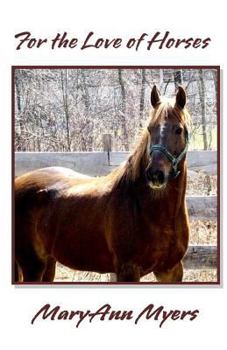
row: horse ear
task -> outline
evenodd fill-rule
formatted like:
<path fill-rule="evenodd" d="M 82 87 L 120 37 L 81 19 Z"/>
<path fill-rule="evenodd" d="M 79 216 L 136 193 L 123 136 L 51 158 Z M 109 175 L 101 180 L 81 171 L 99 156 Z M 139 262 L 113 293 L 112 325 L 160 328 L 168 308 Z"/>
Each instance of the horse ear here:
<path fill-rule="evenodd" d="M 157 106 L 160 102 L 160 95 L 157 89 L 156 85 L 154 85 L 151 92 L 151 103 L 154 109 L 155 108 L 157 107 Z"/>
<path fill-rule="evenodd" d="M 186 103 L 186 93 L 183 87 L 182 86 L 178 86 L 178 90 L 176 96 L 176 101 L 175 106 L 180 107 L 178 108 L 183 109 Z"/>

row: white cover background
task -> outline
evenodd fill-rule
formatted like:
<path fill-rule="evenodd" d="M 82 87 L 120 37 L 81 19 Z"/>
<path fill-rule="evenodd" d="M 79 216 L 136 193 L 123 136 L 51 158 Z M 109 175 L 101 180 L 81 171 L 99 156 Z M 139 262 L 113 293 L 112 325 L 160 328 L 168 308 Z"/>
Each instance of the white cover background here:
<path fill-rule="evenodd" d="M 123 349 L 153 348 L 162 349 L 204 349 L 226 348 L 226 315 L 227 293 L 226 286 L 217 287 L 187 286 L 177 288 L 165 287 L 94 287 L 86 286 L 16 287 L 11 285 L 11 65 L 168 65 L 221 65 L 223 78 L 225 68 L 226 42 L 224 31 L 226 27 L 226 13 L 224 9 L 224 1 L 197 1 L 193 0 L 149 1 L 142 0 L 134 1 L 60 1 L 13 1 L 9 0 L 1 4 L 0 17 L 0 156 L 0 310 L 0 348 L 5 349 L 72 349 L 76 348 Z M 27 30 L 39 37 L 52 37 L 55 33 L 67 31 L 71 36 L 84 37 L 90 31 L 94 31 L 97 37 L 118 37 L 138 36 L 144 32 L 152 34 L 157 31 L 164 32 L 168 29 L 174 37 L 211 37 L 212 41 L 206 50 L 197 49 L 143 50 L 136 51 L 124 49 L 93 50 L 65 49 L 51 51 L 49 48 L 16 51 L 14 34 Z M 200 313 L 195 321 L 167 321 L 160 330 L 156 321 L 141 321 L 137 326 L 132 322 L 109 321 L 105 322 L 95 321 L 91 324 L 86 321 L 77 329 L 72 321 L 53 322 L 49 321 L 38 321 L 32 326 L 29 321 L 43 304 L 61 305 L 65 309 L 95 310 L 106 302 L 111 304 L 114 309 L 127 309 L 142 310 L 147 304 L 152 303 L 156 306 L 164 305 L 167 310 L 171 308 L 182 309 L 199 309 Z M 224 133 L 226 130 L 226 123 L 223 119 Z M 223 149 L 227 147 L 224 136 Z M 223 216 L 225 236 L 226 221 Z M 223 198 L 227 194 L 223 188 Z M 222 83 L 222 95 L 225 88 Z"/>

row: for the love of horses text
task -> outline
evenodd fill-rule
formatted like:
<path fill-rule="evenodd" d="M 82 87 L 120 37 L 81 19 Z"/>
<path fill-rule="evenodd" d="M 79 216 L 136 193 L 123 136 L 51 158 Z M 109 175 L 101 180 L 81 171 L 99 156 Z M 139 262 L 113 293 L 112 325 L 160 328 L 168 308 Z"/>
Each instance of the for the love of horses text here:
<path fill-rule="evenodd" d="M 70 34 L 67 32 L 57 33 L 52 37 L 38 37 L 26 30 L 15 35 L 16 43 L 16 50 L 29 49 L 50 48 L 51 50 L 60 49 L 74 49 L 76 48 L 81 50 L 96 49 L 117 49 L 124 48 L 136 51 L 143 49 L 149 51 L 156 49 L 188 49 L 206 49 L 210 44 L 212 39 L 208 36 L 203 38 L 201 37 L 190 36 L 186 37 L 177 37 L 169 31 L 161 32 L 157 31 L 153 33 L 142 33 L 137 36 L 122 38 L 120 36 L 112 37 L 102 37 L 91 31 L 84 36 L 80 38 Z"/>

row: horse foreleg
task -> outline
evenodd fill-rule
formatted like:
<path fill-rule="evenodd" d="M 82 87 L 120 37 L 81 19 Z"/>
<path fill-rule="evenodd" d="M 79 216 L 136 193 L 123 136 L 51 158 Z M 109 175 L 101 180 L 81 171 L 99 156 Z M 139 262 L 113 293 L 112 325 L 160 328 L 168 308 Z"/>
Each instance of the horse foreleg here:
<path fill-rule="evenodd" d="M 23 280 L 22 272 L 20 267 L 17 261 L 15 261 L 14 270 L 14 281 L 15 283 L 20 282 Z"/>
<path fill-rule="evenodd" d="M 55 275 L 56 261 L 54 258 L 50 257 L 49 257 L 46 263 L 46 265 L 42 279 L 42 282 L 53 282 L 54 280 Z"/>
<path fill-rule="evenodd" d="M 23 282 L 41 282 L 46 266 L 46 261 L 37 255 L 36 255 L 34 251 L 30 251 L 27 255 L 20 259 L 19 263 L 22 271 L 23 278 Z"/>
<path fill-rule="evenodd" d="M 158 281 L 158 282 L 165 283 L 170 283 L 181 282 L 183 278 L 183 267 L 182 262 L 180 262 L 177 264 L 171 269 L 164 271 L 154 271 L 154 273 Z"/>
<path fill-rule="evenodd" d="M 40 263 L 32 266 L 26 266 L 23 270 L 23 281 L 26 282 L 40 282 L 42 281 L 42 277 L 45 270 L 45 264 Z"/>
<path fill-rule="evenodd" d="M 131 262 L 127 262 L 129 263 L 124 263 L 119 266 L 117 273 L 117 282 L 139 282 L 140 280 L 140 271 L 138 265 L 135 264 Z"/>

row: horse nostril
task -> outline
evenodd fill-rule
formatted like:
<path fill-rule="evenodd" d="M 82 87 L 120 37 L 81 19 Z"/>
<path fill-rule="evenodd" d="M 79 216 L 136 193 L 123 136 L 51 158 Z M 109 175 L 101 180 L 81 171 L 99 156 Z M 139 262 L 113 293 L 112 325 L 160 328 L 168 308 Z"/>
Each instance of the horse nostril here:
<path fill-rule="evenodd" d="M 159 170 L 158 169 L 155 173 L 155 176 L 157 180 L 160 184 L 163 184 L 165 179 L 164 172 Z"/>
<path fill-rule="evenodd" d="M 151 169 L 152 168 L 148 168 L 146 172 L 146 176 L 149 181 L 152 181 L 153 177 L 153 173 Z"/>
<path fill-rule="evenodd" d="M 151 169 L 147 169 L 146 175 L 148 180 L 154 183 L 163 184 L 165 180 L 165 176 L 163 171 L 159 170 L 153 171 Z"/>

